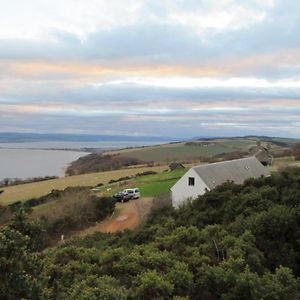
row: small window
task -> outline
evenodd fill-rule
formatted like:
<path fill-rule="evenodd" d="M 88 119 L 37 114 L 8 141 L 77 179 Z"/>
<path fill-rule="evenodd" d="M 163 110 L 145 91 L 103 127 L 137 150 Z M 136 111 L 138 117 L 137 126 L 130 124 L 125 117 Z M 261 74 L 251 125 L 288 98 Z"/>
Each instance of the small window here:
<path fill-rule="evenodd" d="M 190 186 L 194 186 L 195 184 L 195 178 L 193 177 L 189 177 L 188 180 L 188 185 Z"/>

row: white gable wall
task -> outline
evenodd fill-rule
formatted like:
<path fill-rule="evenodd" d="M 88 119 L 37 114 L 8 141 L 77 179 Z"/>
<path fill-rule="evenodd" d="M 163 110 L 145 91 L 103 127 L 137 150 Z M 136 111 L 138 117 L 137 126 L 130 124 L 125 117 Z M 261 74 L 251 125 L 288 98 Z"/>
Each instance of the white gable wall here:
<path fill-rule="evenodd" d="M 184 174 L 171 189 L 172 197 L 172 203 L 173 207 L 177 207 L 187 199 L 190 198 L 194 199 L 198 197 L 199 195 L 203 195 L 208 187 L 194 170 L 195 169 L 190 169 L 185 175 Z M 189 183 L 189 177 L 191 177 L 195 178 L 195 182 L 194 186 L 190 186 Z"/>

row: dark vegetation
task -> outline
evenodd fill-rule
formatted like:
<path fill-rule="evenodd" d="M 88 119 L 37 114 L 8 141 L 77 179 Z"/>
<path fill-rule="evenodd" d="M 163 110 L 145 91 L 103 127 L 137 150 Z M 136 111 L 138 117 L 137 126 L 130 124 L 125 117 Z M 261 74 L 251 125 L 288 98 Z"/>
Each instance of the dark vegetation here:
<path fill-rule="evenodd" d="M 109 184 L 114 183 L 115 183 L 128 180 L 138 177 L 146 176 L 149 175 L 153 175 L 157 174 L 157 172 L 149 170 L 150 171 L 146 171 L 139 173 L 135 174 L 137 175 L 127 176 L 121 177 L 115 180 L 113 179 L 109 181 Z"/>
<path fill-rule="evenodd" d="M 206 147 L 215 145 L 217 143 L 210 141 L 188 141 L 190 142 L 186 142 L 185 145 L 188 146 L 193 146 Z"/>
<path fill-rule="evenodd" d="M 116 170 L 129 166 L 143 164 L 144 162 L 136 158 L 130 158 L 121 156 L 103 155 L 100 153 L 95 153 L 84 156 L 73 162 L 71 164 L 66 170 L 66 174 L 70 176 L 75 175 L 89 173 Z"/>
<path fill-rule="evenodd" d="M 150 170 L 149 171 L 145 171 L 140 173 L 138 173 L 134 176 L 138 177 L 150 175 L 154 175 L 158 173 L 157 172 Z"/>
<path fill-rule="evenodd" d="M 300 143 L 297 143 L 293 145 L 292 149 L 292 153 L 294 156 L 296 160 L 300 160 Z"/>
<path fill-rule="evenodd" d="M 109 183 L 110 184 L 119 182 L 129 180 L 135 177 L 133 176 L 123 176 L 125 177 L 121 177 L 115 180 L 113 179 L 110 180 Z"/>
<path fill-rule="evenodd" d="M 0 209 L 0 224 L 5 225 L 10 221 L 21 211 L 27 214 L 29 219 L 34 220 L 42 226 L 44 234 L 44 238 L 43 242 L 40 242 L 39 250 L 56 241 L 60 238 L 62 234 L 66 237 L 74 232 L 74 231 L 82 229 L 99 221 L 101 221 L 112 214 L 115 208 L 115 200 L 110 197 L 99 197 L 90 194 L 90 188 L 86 187 L 71 187 L 73 188 L 68 188 L 63 191 L 54 190 L 49 194 L 40 198 L 32 199 L 22 202 L 17 202 L 7 207 L 1 206 Z"/>
<path fill-rule="evenodd" d="M 36 253 L 43 240 L 43 222 L 27 219 L 23 213 L 18 212 L 9 226 L 2 228 L 0 232 L 0 267 L 1 271 L 0 292 L 0 299 L 195 299 L 275 299 L 300 299 L 300 281 L 300 168 L 290 168 L 271 177 L 249 180 L 243 186 L 227 183 L 176 210 L 168 206 L 158 205 L 152 212 L 145 223 L 136 230 L 113 234 L 99 233 L 70 241 L 55 249 L 50 249 L 40 254 Z"/>
<path fill-rule="evenodd" d="M 0 181 L 0 187 L 4 187 L 16 185 L 30 183 L 42 181 L 54 179 L 59 178 L 56 176 L 46 176 L 42 177 L 37 177 L 25 179 L 11 178 L 6 178 Z"/>

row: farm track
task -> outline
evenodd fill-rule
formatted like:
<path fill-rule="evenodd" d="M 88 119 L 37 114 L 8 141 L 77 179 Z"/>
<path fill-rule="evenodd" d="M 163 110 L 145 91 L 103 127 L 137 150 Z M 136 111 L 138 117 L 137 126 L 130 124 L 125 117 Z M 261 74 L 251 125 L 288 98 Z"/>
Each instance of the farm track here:
<path fill-rule="evenodd" d="M 76 236 L 83 236 L 97 232 L 102 232 L 111 233 L 119 231 L 123 231 L 127 229 L 132 229 L 136 228 L 150 211 L 153 202 L 153 198 L 147 197 L 149 198 L 141 198 L 137 200 L 132 200 L 128 202 L 124 203 L 117 203 L 115 213 L 111 217 L 100 223 L 94 226 L 92 226 L 77 233 Z"/>

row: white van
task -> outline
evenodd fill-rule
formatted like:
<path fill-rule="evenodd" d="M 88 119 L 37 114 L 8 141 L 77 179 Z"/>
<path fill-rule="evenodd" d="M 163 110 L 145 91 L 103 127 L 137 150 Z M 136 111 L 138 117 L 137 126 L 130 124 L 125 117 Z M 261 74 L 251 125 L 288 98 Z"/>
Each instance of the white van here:
<path fill-rule="evenodd" d="M 140 190 L 137 188 L 134 188 L 130 189 L 125 189 L 123 192 L 125 196 L 126 194 L 125 198 L 126 196 L 130 199 L 139 199 L 140 197 Z"/>

